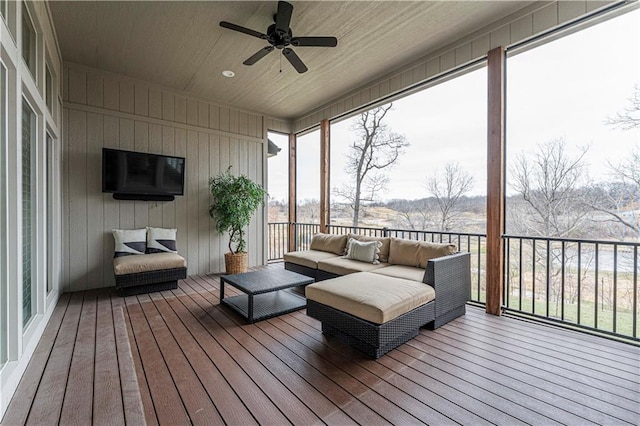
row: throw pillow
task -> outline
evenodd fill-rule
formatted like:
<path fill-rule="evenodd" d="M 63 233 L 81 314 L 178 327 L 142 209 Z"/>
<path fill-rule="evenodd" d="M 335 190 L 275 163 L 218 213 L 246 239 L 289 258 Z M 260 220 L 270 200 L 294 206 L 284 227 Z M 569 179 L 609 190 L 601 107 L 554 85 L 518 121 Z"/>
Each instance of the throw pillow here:
<path fill-rule="evenodd" d="M 313 236 L 310 246 L 310 250 L 315 250 L 333 253 L 339 255 L 343 255 L 345 252 L 345 246 L 347 242 L 347 235 L 338 235 L 326 234 L 318 233 Z"/>
<path fill-rule="evenodd" d="M 162 253 L 164 252 L 177 253 L 176 244 L 176 239 L 177 229 L 171 229 L 147 227 L 147 246 L 146 253 Z"/>
<path fill-rule="evenodd" d="M 115 241 L 114 257 L 145 254 L 147 244 L 146 243 L 146 229 L 123 230 L 115 229 L 114 228 L 113 233 Z"/>
<path fill-rule="evenodd" d="M 390 247 L 390 237 L 381 237 L 362 235 L 355 234 L 349 233 L 347 237 L 366 242 L 373 241 L 378 241 L 382 242 L 382 246 L 380 248 L 379 258 L 380 262 L 388 262 L 389 253 Z"/>
<path fill-rule="evenodd" d="M 394 264 L 411 266 L 425 268 L 428 260 L 439 257 L 445 256 L 456 252 L 456 245 L 447 243 L 435 243 L 412 240 L 400 239 L 391 237 L 389 263 Z"/>
<path fill-rule="evenodd" d="M 350 239 L 347 245 L 347 252 L 345 258 L 375 264 L 379 264 L 379 257 L 380 249 L 383 243 L 379 241 L 362 242 L 355 239 Z"/>

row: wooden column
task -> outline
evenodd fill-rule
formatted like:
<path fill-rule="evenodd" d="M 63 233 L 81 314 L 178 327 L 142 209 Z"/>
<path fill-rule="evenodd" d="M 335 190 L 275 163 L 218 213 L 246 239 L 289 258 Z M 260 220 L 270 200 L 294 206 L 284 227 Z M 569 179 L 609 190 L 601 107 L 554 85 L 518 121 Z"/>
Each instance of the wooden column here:
<path fill-rule="evenodd" d="M 297 222 L 297 201 L 296 188 L 297 178 L 296 151 L 297 153 L 296 144 L 297 139 L 295 134 L 291 133 L 289 136 L 289 177 L 288 182 L 289 186 L 288 203 L 288 219 L 289 223 L 288 230 L 288 251 L 294 251 L 297 249 L 296 244 L 296 235 L 294 222 Z"/>
<path fill-rule="evenodd" d="M 330 217 L 330 132 L 330 125 L 329 120 L 326 119 L 321 121 L 320 132 L 321 139 L 320 154 L 320 231 L 327 234 Z"/>
<path fill-rule="evenodd" d="M 502 236 L 504 232 L 504 159 L 505 125 L 504 113 L 505 109 L 505 56 L 503 47 L 498 47 L 488 52 L 488 118 L 487 193 L 486 286 L 486 312 L 495 315 L 502 315 L 501 298 L 504 276 L 504 261 L 503 256 L 504 248 Z"/>

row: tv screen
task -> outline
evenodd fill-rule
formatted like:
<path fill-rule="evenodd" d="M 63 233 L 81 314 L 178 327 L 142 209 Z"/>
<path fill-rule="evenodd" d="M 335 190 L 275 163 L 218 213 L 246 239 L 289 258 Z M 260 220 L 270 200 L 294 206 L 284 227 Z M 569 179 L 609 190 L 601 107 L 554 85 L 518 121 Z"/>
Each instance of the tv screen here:
<path fill-rule="evenodd" d="M 145 153 L 103 148 L 102 157 L 103 192 L 118 194 L 139 195 L 184 195 L 184 181 L 185 159 L 181 157 L 176 157 Z"/>

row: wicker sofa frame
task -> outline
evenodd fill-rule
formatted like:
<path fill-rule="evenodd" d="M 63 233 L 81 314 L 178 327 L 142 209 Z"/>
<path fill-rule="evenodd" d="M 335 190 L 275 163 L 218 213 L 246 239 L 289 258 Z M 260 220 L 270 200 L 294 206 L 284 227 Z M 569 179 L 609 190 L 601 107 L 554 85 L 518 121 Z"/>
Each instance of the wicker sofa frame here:
<path fill-rule="evenodd" d="M 178 279 L 185 279 L 187 275 L 187 268 L 183 267 L 179 268 L 165 269 L 138 273 L 117 275 L 115 276 L 116 288 L 122 296 L 128 296 L 151 292 L 168 290 L 178 288 Z"/>
<path fill-rule="evenodd" d="M 416 336 L 422 326 L 435 329 L 466 313 L 466 303 L 470 298 L 471 279 L 470 274 L 470 253 L 457 253 L 455 254 L 429 260 L 426 267 L 423 283 L 434 288 L 436 295 L 434 300 L 383 324 L 375 324 L 329 306 L 312 300 L 307 300 L 307 314 L 321 321 L 323 333 L 351 346 L 376 359 L 398 346 Z M 330 278 L 336 275 L 318 270 L 315 274 L 316 279 L 324 277 Z M 292 264 L 284 267 L 290 269 Z"/>

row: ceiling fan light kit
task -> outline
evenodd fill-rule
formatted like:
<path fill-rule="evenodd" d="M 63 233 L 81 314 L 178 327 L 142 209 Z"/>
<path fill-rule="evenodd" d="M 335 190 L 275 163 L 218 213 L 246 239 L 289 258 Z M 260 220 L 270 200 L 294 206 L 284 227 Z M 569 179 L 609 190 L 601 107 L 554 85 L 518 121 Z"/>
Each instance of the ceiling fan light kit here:
<path fill-rule="evenodd" d="M 244 65 L 253 65 L 275 49 L 281 50 L 283 55 L 296 70 L 299 73 L 305 73 L 308 69 L 305 64 L 290 46 L 299 47 L 337 47 L 337 39 L 334 37 L 294 37 L 290 25 L 293 10 L 293 6 L 289 3 L 284 1 L 279 1 L 276 14 L 273 16 L 274 23 L 267 28 L 266 34 L 234 24 L 224 21 L 219 22 L 221 27 L 229 29 L 262 39 L 268 42 L 269 46 L 264 47 L 243 62 Z"/>

